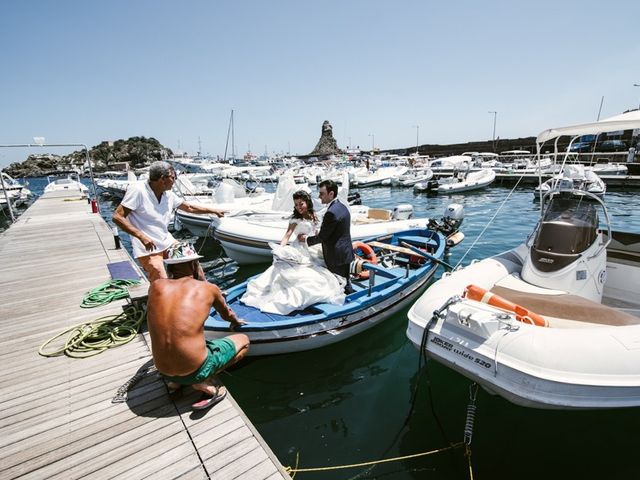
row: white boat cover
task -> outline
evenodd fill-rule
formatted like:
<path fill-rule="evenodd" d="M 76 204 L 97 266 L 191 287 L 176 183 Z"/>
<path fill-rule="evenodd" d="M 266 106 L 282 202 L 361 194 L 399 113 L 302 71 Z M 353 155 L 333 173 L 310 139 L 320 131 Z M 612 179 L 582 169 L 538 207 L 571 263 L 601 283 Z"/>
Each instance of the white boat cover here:
<path fill-rule="evenodd" d="M 640 109 L 614 116 L 597 122 L 581 124 L 571 126 L 547 129 L 540 133 L 537 138 L 537 143 L 540 144 L 557 137 L 567 135 L 567 136 L 594 135 L 601 133 L 624 130 L 630 130 L 640 128 Z"/>

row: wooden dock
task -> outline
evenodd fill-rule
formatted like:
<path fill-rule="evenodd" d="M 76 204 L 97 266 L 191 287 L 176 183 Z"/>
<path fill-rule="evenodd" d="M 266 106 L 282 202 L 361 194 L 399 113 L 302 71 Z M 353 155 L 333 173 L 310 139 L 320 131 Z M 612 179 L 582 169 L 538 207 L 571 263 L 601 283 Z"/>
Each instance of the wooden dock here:
<path fill-rule="evenodd" d="M 90 205 L 76 191 L 44 194 L 0 237 L 0 361 L 3 367 L 0 373 L 0 479 L 23 477 L 40 479 L 113 478 L 147 478 L 276 479 L 289 478 L 278 460 L 229 394 L 222 402 L 207 411 L 194 413 L 189 406 L 199 397 L 194 391 L 175 401 L 170 399 L 164 381 L 155 374 L 147 375 L 130 389 L 126 403 L 111 403 L 118 389 L 137 373 L 152 365 L 148 339 L 141 333 L 131 342 L 87 359 L 74 359 L 64 356 L 48 358 L 38 355 L 38 349 L 45 341 L 70 326 L 122 311 L 124 299 L 93 309 L 81 309 L 79 305 L 85 293 L 110 278 L 106 264 L 131 259 L 124 249 L 116 250 L 111 231 L 100 215 L 91 213 Z"/>

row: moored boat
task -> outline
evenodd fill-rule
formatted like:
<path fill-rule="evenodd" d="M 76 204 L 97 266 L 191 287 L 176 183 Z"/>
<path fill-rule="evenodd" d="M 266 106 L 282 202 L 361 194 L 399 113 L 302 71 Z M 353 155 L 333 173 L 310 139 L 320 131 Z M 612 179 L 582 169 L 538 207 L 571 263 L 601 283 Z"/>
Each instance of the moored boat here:
<path fill-rule="evenodd" d="M 420 228 L 368 239 L 363 243 L 375 254 L 370 260 L 377 263 L 364 263 L 363 267 L 366 274 L 352 281 L 354 292 L 346 296 L 344 304 L 318 303 L 286 315 L 262 312 L 257 308 L 243 304 L 240 299 L 247 289 L 247 281 L 230 289 L 227 294 L 227 302 L 237 315 L 248 323 L 237 330 L 249 336 L 251 343 L 249 355 L 268 355 L 314 349 L 346 339 L 379 323 L 410 303 L 422 292 L 429 279 L 433 276 L 448 247 L 447 238 L 438 229 Z M 229 325 L 213 310 L 205 324 L 205 335 L 209 338 L 219 338 L 229 334 Z"/>
<path fill-rule="evenodd" d="M 435 190 L 437 193 L 446 194 L 482 189 L 494 182 L 496 175 L 495 171 L 488 169 L 483 169 L 478 171 L 474 171 L 460 172 L 458 175 L 444 179 L 439 180 L 439 184 Z"/>
<path fill-rule="evenodd" d="M 640 406 L 640 313 L 640 234 L 612 230 L 606 206 L 597 196 L 559 183 L 543 197 L 540 220 L 526 242 L 511 250 L 455 271 L 434 283 L 410 309 L 407 334 L 412 343 L 438 361 L 480 384 L 486 390 L 522 406 L 556 409 L 590 409 Z M 564 135 L 577 135 L 640 128 L 640 115 L 633 113 L 600 122 L 544 131 L 538 137 L 538 151 L 543 142 Z M 599 218 L 604 218 L 605 225 L 601 227 Z"/>
<path fill-rule="evenodd" d="M 272 212 L 257 212 L 251 215 L 226 216 L 222 218 L 215 218 L 211 220 L 214 238 L 220 242 L 228 256 L 241 265 L 271 262 L 272 253 L 268 243 L 280 241 L 287 229 L 290 212 L 274 211 Z M 392 210 L 362 206 L 352 208 L 352 216 L 351 237 L 355 241 L 375 236 L 391 234 L 403 230 L 426 227 L 430 220 L 426 218 L 413 218 L 413 209 L 411 205 L 402 204 L 397 206 Z"/>
<path fill-rule="evenodd" d="M 88 192 L 88 187 L 87 187 L 79 181 L 69 177 L 66 178 L 60 178 L 52 181 L 48 183 L 44 190 L 45 193 L 57 191 L 74 190 L 78 191 L 80 193 L 84 193 Z"/>
<path fill-rule="evenodd" d="M 603 196 L 606 192 L 606 184 L 595 172 L 578 164 L 566 164 L 561 173 L 557 174 L 534 189 L 534 199 L 539 199 L 541 195 L 559 187 L 583 191 L 599 196 Z"/>

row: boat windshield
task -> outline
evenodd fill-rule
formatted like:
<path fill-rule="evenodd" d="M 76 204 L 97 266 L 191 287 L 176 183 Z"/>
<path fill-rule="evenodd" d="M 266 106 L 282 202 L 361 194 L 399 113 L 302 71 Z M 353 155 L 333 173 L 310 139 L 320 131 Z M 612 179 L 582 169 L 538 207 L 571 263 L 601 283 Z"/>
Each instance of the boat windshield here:
<path fill-rule="evenodd" d="M 580 199 L 558 196 L 551 199 L 546 209 L 531 249 L 531 258 L 541 271 L 554 271 L 562 268 L 575 260 L 579 255 L 590 247 L 597 239 L 599 222 L 597 212 L 593 204 Z"/>

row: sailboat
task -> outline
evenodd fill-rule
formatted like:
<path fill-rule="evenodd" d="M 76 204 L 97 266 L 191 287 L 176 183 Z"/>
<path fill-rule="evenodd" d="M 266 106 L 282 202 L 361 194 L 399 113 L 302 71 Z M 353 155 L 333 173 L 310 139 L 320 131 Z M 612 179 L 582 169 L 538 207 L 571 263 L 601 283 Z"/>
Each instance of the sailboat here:
<path fill-rule="evenodd" d="M 234 119 L 234 110 L 232 109 L 231 111 L 228 129 L 224 155 L 223 158 L 223 162 L 234 163 L 236 162 L 235 145 Z M 229 139 L 231 136 L 231 157 L 227 160 L 227 154 L 229 143 Z"/>

